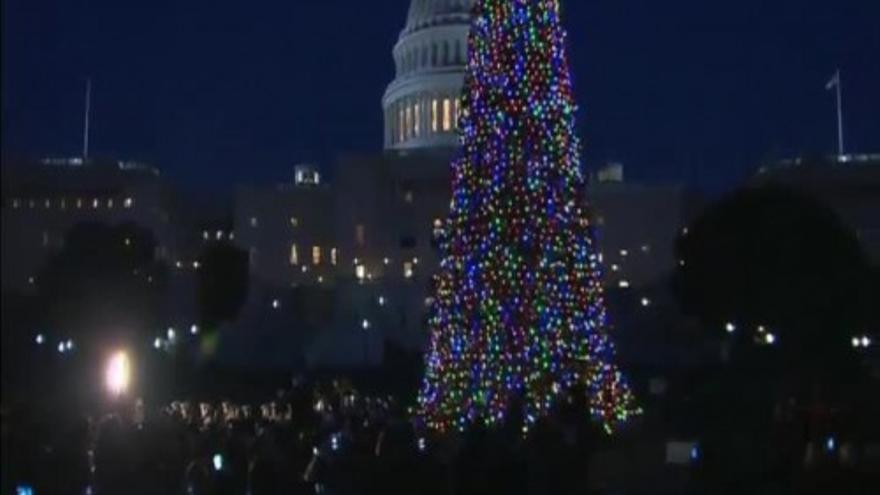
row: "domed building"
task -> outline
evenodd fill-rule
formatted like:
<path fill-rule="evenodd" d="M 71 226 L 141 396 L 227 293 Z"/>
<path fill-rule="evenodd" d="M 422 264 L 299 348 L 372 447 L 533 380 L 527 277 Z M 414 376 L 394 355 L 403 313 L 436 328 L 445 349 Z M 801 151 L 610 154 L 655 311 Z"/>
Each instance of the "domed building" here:
<path fill-rule="evenodd" d="M 405 28 L 393 50 L 397 77 L 387 87 L 382 102 L 384 117 L 384 149 L 408 150 L 413 149 L 454 147 L 458 144 L 456 128 L 467 57 L 467 39 L 474 0 L 412 0 Z"/>

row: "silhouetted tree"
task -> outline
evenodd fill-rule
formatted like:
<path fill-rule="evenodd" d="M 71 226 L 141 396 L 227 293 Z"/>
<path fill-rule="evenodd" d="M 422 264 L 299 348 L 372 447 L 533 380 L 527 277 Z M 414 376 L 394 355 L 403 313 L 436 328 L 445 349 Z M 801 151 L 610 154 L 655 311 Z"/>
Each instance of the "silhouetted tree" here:
<path fill-rule="evenodd" d="M 678 242 L 678 253 L 683 265 L 674 280 L 684 311 L 698 317 L 706 328 L 728 342 L 731 359 L 727 366 L 703 371 L 690 390 L 692 424 L 706 446 L 705 462 L 699 480 L 706 492 L 746 492 L 770 465 L 772 481 L 788 493 L 802 463 L 806 444 L 845 418 L 852 419 L 862 413 L 857 401 L 864 393 L 867 374 L 860 369 L 860 359 L 849 343 L 852 336 L 863 332 L 877 303 L 871 268 L 856 236 L 829 207 L 809 197 L 774 185 L 736 192 L 707 210 Z M 777 337 L 773 345 L 767 345 L 766 334 Z M 731 334 L 725 328 L 728 321 L 736 326 Z"/>
<path fill-rule="evenodd" d="M 248 291 L 248 277 L 249 271 L 248 254 L 244 251 L 227 242 L 209 244 L 200 255 L 201 268 L 198 273 L 197 291 L 201 324 L 209 328 L 214 327 L 226 321 L 234 320 L 237 316 L 246 299 Z"/>
<path fill-rule="evenodd" d="M 766 187 L 737 192 L 708 210 L 679 241 L 678 252 L 685 265 L 679 271 L 676 283 L 685 312 L 698 316 L 705 325 L 722 333 L 727 322 L 733 322 L 737 328 L 734 338 L 738 350 L 754 349 L 757 326 L 763 326 L 777 337 L 776 351 L 785 358 L 776 361 L 790 369 L 821 374 L 833 371 L 832 363 L 845 364 L 853 361 L 849 340 L 863 328 L 870 311 L 870 266 L 852 229 L 845 225 L 830 208 L 806 196 L 778 187 Z"/>
<path fill-rule="evenodd" d="M 39 304 L 43 312 L 42 320 L 49 338 L 64 337 L 78 339 L 78 345 L 96 341 L 106 345 L 115 340 L 125 340 L 154 330 L 156 324 L 167 273 L 166 266 L 155 258 L 156 242 L 151 231 L 133 224 L 113 226 L 96 223 L 83 223 L 74 227 L 68 232 L 62 249 L 51 257 L 39 277 Z"/>

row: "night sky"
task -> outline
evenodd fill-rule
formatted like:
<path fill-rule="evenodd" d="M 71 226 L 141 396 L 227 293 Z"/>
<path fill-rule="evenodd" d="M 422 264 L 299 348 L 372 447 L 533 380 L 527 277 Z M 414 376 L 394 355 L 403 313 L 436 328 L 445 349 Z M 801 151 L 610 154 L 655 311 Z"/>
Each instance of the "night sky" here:
<path fill-rule="evenodd" d="M 235 182 L 279 181 L 291 177 L 294 162 L 317 161 L 324 166 L 342 151 L 379 151 L 382 132 L 380 97 L 394 73 L 390 51 L 405 21 L 409 0 L 297 0 L 250 2 L 227 0 L 3 0 L 2 144 L 4 153 L 32 155 L 76 155 L 80 150 L 84 80 L 93 77 L 93 154 L 148 161 L 187 188 L 227 192 Z M 585 140 L 585 161 L 589 166 L 613 159 L 625 163 L 630 179 L 655 182 L 686 182 L 715 191 L 736 185 L 763 159 L 835 150 L 835 99 L 823 87 L 838 65 L 843 71 L 847 133 L 850 151 L 880 152 L 880 2 L 873 0 L 741 0 L 733 3 L 699 0 L 563 0 L 580 113 L 579 130 Z"/>

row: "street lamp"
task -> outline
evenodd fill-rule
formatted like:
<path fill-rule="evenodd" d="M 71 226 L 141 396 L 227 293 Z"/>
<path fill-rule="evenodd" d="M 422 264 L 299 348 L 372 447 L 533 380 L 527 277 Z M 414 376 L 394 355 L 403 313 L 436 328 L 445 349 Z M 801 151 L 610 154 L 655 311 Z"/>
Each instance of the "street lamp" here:
<path fill-rule="evenodd" d="M 105 376 L 105 380 L 107 388 L 111 395 L 118 397 L 126 393 L 129 387 L 131 379 L 131 365 L 129 357 L 127 353 L 123 351 L 118 351 L 112 355 L 107 365 Z"/>

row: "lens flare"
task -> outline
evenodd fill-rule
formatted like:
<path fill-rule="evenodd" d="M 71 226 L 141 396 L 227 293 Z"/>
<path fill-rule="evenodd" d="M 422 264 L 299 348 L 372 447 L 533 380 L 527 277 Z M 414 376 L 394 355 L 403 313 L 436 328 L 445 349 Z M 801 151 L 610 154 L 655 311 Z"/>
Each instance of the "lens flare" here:
<path fill-rule="evenodd" d="M 129 357 L 125 352 L 119 351 L 112 356 L 109 361 L 106 372 L 106 385 L 110 393 L 115 396 L 120 396 L 127 392 L 130 384 L 131 376 L 131 365 Z"/>

